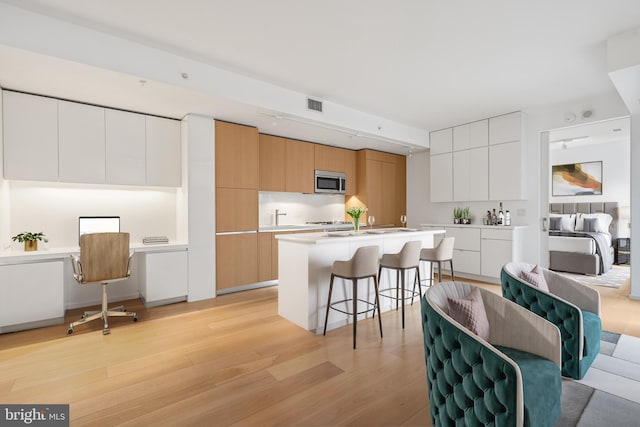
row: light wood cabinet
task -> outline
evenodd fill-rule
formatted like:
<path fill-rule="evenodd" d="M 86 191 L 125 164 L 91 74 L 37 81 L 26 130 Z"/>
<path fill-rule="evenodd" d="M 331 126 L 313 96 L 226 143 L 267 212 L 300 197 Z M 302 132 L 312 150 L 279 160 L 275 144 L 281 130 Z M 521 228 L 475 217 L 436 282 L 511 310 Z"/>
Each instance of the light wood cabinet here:
<path fill-rule="evenodd" d="M 258 232 L 258 281 L 261 282 L 273 280 L 276 278 L 277 274 L 273 275 L 272 260 L 273 255 L 272 252 L 272 240 L 274 240 L 274 232 Z"/>
<path fill-rule="evenodd" d="M 348 150 L 344 149 L 345 161 L 345 165 L 344 172 L 346 175 L 346 195 L 352 195 L 356 194 L 357 190 L 357 169 L 356 152 L 352 150 Z"/>
<path fill-rule="evenodd" d="M 7 91 L 3 91 L 3 121 L 4 149 L 4 179 L 51 181 L 58 181 L 58 109 L 57 100 L 49 98 Z"/>
<path fill-rule="evenodd" d="M 339 172 L 345 172 L 345 152 L 346 150 L 339 148 L 318 144 L 314 144 L 314 157 L 315 169 L 319 170 Z"/>
<path fill-rule="evenodd" d="M 224 122 L 216 121 L 215 128 L 216 183 L 216 187 L 258 189 L 259 153 L 259 140 L 257 128 Z"/>
<path fill-rule="evenodd" d="M 367 216 L 372 215 L 376 218 L 375 225 L 398 225 L 400 216 L 406 213 L 406 167 L 405 158 L 401 156 L 369 150 L 360 150 L 357 154 L 358 175 L 357 184 L 357 199 L 368 208 Z M 361 218 L 362 223 L 367 219 Z"/>
<path fill-rule="evenodd" d="M 146 136 L 146 179 L 147 185 L 160 186 L 179 187 L 181 184 L 182 173 L 181 168 L 181 122 L 176 120 L 150 116 L 145 116 Z"/>
<path fill-rule="evenodd" d="M 285 152 L 285 191 L 289 192 L 310 193 L 314 193 L 315 189 L 314 180 L 314 144 L 294 140 L 286 139 Z"/>
<path fill-rule="evenodd" d="M 222 290 L 258 282 L 258 232 L 248 232 L 250 233 L 232 234 L 220 234 L 216 236 L 216 289 Z"/>
<path fill-rule="evenodd" d="M 216 232 L 246 231 L 258 229 L 258 190 L 251 189 L 216 188 Z"/>
<path fill-rule="evenodd" d="M 285 192 L 285 145 L 286 143 L 284 138 L 269 135 L 259 134 L 259 189 L 262 191 L 272 191 Z"/>
<path fill-rule="evenodd" d="M 65 101 L 58 101 L 58 146 L 59 180 L 64 182 L 85 183 L 105 183 L 105 108 Z"/>
<path fill-rule="evenodd" d="M 106 160 L 105 172 L 106 182 L 112 184 L 146 185 L 146 142 L 145 115 L 126 112 L 118 110 L 106 109 L 105 114 Z"/>

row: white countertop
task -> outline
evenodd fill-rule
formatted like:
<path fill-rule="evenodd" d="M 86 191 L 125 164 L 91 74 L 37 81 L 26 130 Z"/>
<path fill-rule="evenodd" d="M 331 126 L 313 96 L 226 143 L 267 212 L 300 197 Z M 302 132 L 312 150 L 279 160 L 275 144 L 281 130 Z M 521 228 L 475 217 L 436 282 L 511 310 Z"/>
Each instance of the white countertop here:
<path fill-rule="evenodd" d="M 46 250 L 31 251 L 17 250 L 10 250 L 0 251 L 0 265 L 4 264 L 27 263 L 35 261 L 52 260 L 67 258 L 71 254 L 76 254 L 80 252 L 79 246 L 73 247 L 57 247 Z M 188 244 L 185 242 L 172 242 L 168 244 L 146 245 L 139 243 L 133 243 L 129 246 L 133 252 L 156 252 L 179 251 L 188 250 Z"/>
<path fill-rule="evenodd" d="M 497 229 L 513 230 L 518 229 L 527 228 L 528 226 L 517 226 L 511 225 L 513 226 L 494 225 L 474 224 L 454 224 L 452 223 L 446 224 L 430 223 L 428 224 L 420 224 L 421 227 L 436 227 L 440 228 L 444 227 L 451 228 L 455 227 L 456 228 L 474 228 Z"/>
<path fill-rule="evenodd" d="M 374 230 L 364 229 L 357 231 L 319 232 L 313 233 L 302 233 L 278 235 L 276 239 L 289 242 L 308 244 L 326 244 L 344 242 L 372 240 L 376 240 L 401 237 L 406 238 L 410 236 L 422 236 L 428 234 L 440 234 L 445 233 L 445 229 L 437 230 L 424 230 L 396 228 L 378 229 L 372 229 Z"/>

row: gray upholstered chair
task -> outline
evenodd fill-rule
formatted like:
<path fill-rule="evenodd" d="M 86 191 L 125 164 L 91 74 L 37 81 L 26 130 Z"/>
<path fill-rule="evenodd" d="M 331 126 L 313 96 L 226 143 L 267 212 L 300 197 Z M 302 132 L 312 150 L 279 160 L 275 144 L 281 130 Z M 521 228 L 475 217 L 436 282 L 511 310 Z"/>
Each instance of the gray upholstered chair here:
<path fill-rule="evenodd" d="M 108 323 L 108 317 L 132 317 L 134 322 L 138 320 L 136 312 L 127 312 L 123 306 L 108 309 L 107 284 L 127 279 L 131 275 L 130 262 L 132 255 L 129 250 L 129 233 L 94 233 L 92 234 L 83 234 L 80 238 L 80 256 L 71 255 L 72 265 L 74 278 L 81 284 L 102 284 L 102 306 L 100 311 L 85 312 L 79 321 L 71 323 L 67 331 L 68 334 L 72 334 L 75 326 L 99 319 L 104 320 L 103 334 L 110 334 L 110 329 Z"/>
<path fill-rule="evenodd" d="M 330 281 L 329 291 L 326 311 L 323 335 L 326 335 L 327 326 L 330 308 L 345 314 L 353 316 L 353 348 L 356 349 L 357 319 L 358 315 L 377 309 L 381 339 L 383 337 L 381 320 L 377 277 L 379 246 L 367 246 L 358 248 L 350 260 L 342 261 L 334 261 Z M 334 281 L 336 277 L 352 281 L 352 298 L 333 302 L 331 301 L 333 289 Z M 373 278 L 375 294 L 375 303 L 358 298 L 358 280 Z M 349 302 L 352 301 L 351 311 L 338 309 L 338 305 Z M 358 302 L 365 304 L 368 308 L 362 311 L 358 311 Z"/>
<path fill-rule="evenodd" d="M 597 291 L 576 281 L 552 271 L 542 268 L 544 278 L 549 288 L 549 292 L 539 289 L 520 278 L 520 272 L 533 270 L 534 265 L 520 262 L 512 262 L 503 266 L 501 273 L 502 294 L 506 298 L 518 304 L 555 324 L 560 330 L 563 344 L 562 349 L 562 375 L 578 379 L 582 379 L 600 350 L 600 340 L 602 329 L 600 315 L 600 296 Z"/>
<path fill-rule="evenodd" d="M 489 340 L 485 341 L 450 316 L 448 298 L 465 298 L 475 286 L 459 282 L 441 282 L 428 289 L 422 299 L 422 319 L 430 414 L 433 426 L 515 426 L 552 427 L 561 413 L 561 374 L 560 370 L 561 352 L 560 332 L 556 326 L 531 312 L 485 289 L 479 288 L 489 324 Z"/>
<path fill-rule="evenodd" d="M 383 269 L 396 270 L 396 280 L 395 293 L 391 294 L 393 288 L 380 289 L 380 295 L 389 298 L 396 300 L 396 310 L 399 302 L 402 307 L 402 327 L 404 330 L 405 324 L 405 300 L 421 294 L 420 292 L 416 293 L 415 288 L 415 281 L 420 282 L 419 263 L 421 245 L 421 241 L 410 241 L 405 243 L 400 252 L 392 254 L 383 254 L 380 262 L 378 274 L 378 282 L 380 283 Z M 406 272 L 409 270 L 415 270 L 414 290 L 407 295 L 406 290 Z"/>

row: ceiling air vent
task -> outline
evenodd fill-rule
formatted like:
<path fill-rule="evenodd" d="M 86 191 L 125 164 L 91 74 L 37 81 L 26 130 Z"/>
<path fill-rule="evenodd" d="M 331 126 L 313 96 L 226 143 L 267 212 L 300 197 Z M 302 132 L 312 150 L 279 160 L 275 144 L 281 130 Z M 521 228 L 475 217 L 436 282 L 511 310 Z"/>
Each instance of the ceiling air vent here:
<path fill-rule="evenodd" d="M 323 106 L 322 101 L 315 100 L 310 98 L 307 98 L 307 108 L 314 111 L 321 112 L 323 111 Z"/>

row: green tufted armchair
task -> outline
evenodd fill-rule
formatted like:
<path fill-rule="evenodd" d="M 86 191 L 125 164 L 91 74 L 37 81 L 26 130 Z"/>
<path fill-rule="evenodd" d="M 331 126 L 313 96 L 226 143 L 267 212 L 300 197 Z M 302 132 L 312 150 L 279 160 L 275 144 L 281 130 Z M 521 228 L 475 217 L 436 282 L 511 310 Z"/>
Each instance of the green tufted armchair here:
<path fill-rule="evenodd" d="M 447 297 L 463 298 L 475 287 L 461 282 L 442 282 L 431 287 L 422 298 L 422 318 L 430 411 L 433 426 L 513 426 L 552 427 L 559 417 L 561 409 L 561 375 L 560 370 L 561 350 L 560 333 L 556 326 L 513 303 L 485 289 L 480 289 L 490 327 L 489 343 L 477 336 L 449 316 Z"/>
<path fill-rule="evenodd" d="M 549 294 L 531 285 L 519 278 L 520 271 L 530 271 L 535 265 L 518 262 L 512 262 L 503 266 L 501 273 L 502 294 L 506 298 L 543 317 L 556 325 L 560 330 L 562 338 L 562 375 L 576 379 L 582 379 L 600 350 L 600 340 L 602 329 L 600 315 L 600 296 L 597 291 L 576 281 L 549 270 L 542 269 L 546 281 L 549 288 Z"/>

